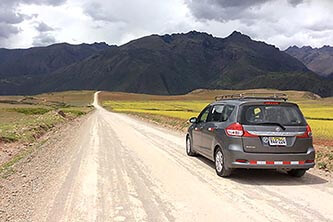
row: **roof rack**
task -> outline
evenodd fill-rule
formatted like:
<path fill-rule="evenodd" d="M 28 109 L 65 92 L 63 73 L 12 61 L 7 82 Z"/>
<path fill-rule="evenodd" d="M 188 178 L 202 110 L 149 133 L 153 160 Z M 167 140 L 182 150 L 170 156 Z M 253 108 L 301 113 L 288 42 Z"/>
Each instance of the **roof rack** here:
<path fill-rule="evenodd" d="M 287 101 L 288 99 L 288 95 L 283 93 L 243 93 L 239 94 L 223 95 L 216 96 L 215 99 L 216 101 L 225 100 L 238 100 L 253 99 L 272 100 L 280 100 Z"/>

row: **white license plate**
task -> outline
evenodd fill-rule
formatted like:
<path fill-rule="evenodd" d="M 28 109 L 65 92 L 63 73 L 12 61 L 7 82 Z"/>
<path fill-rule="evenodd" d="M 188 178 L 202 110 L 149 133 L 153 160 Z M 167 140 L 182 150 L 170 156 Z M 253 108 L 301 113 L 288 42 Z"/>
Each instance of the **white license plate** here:
<path fill-rule="evenodd" d="M 269 145 L 276 146 L 285 146 L 287 145 L 286 138 L 284 137 L 269 137 Z"/>

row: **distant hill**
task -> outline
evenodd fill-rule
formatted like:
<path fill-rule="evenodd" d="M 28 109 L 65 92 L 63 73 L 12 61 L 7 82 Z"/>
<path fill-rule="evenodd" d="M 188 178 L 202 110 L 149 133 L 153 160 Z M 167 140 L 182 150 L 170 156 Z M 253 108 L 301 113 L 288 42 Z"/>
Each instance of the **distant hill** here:
<path fill-rule="evenodd" d="M 121 46 L 116 46 L 104 49 L 89 57 L 71 64 L 62 66 L 51 73 L 37 75 L 31 74 L 19 77 L 13 76 L 0 79 L 0 94 L 31 94 L 43 92 L 82 89 L 92 89 L 166 95 L 183 94 L 199 88 L 214 89 L 237 89 L 260 88 L 273 88 L 287 90 L 291 89 L 312 91 L 322 96 L 329 96 L 333 94 L 329 81 L 324 81 L 305 66 L 302 62 L 273 46 L 262 42 L 254 41 L 249 37 L 238 32 L 234 32 L 226 38 L 217 38 L 208 34 L 193 31 L 185 34 L 160 35 L 152 35 L 135 40 Z"/>
<path fill-rule="evenodd" d="M 0 78 L 22 76 L 47 75 L 58 69 L 69 65 L 76 62 L 80 61 L 105 49 L 111 47 L 104 43 L 84 44 L 76 45 L 72 45 L 65 43 L 59 43 L 61 44 L 56 44 L 46 47 L 38 47 L 26 49 L 0 49 Z"/>
<path fill-rule="evenodd" d="M 287 49 L 286 52 L 287 53 L 293 56 L 298 59 L 306 65 L 309 69 L 318 74 L 325 77 L 333 76 L 333 47 L 327 46 L 325 46 L 321 48 L 313 48 L 309 46 L 305 46 L 300 48 L 296 46 L 292 46 Z"/>
<path fill-rule="evenodd" d="M 330 80 L 333 80 L 333 73 L 329 75 L 326 77 L 326 78 Z"/>

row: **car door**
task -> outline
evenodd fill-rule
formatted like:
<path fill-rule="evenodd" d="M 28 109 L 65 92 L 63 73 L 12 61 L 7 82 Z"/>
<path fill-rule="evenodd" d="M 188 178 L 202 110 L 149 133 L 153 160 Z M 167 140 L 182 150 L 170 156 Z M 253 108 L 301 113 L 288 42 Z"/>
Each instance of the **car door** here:
<path fill-rule="evenodd" d="M 209 106 L 208 106 L 199 114 L 197 123 L 195 125 L 192 132 L 192 136 L 193 148 L 197 151 L 201 153 L 202 151 L 202 144 L 203 146 L 202 137 L 202 131 L 205 123 L 206 123 L 209 113 L 211 107 Z"/>
<path fill-rule="evenodd" d="M 205 155 L 209 156 L 211 152 L 211 148 L 214 142 L 215 138 L 215 130 L 216 130 L 221 119 L 224 106 L 223 104 L 213 105 L 209 112 L 207 119 L 202 128 L 201 133 L 202 141 L 202 145 L 201 147 L 202 151 Z"/>

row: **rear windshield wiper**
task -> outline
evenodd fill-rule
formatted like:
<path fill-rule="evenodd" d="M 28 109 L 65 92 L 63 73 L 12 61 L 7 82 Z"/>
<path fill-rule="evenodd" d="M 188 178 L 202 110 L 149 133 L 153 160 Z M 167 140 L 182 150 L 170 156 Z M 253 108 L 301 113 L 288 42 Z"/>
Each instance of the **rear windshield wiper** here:
<path fill-rule="evenodd" d="M 287 128 L 280 123 L 274 122 L 263 122 L 261 123 L 256 123 L 256 125 L 275 125 L 279 126 L 284 130 Z"/>

